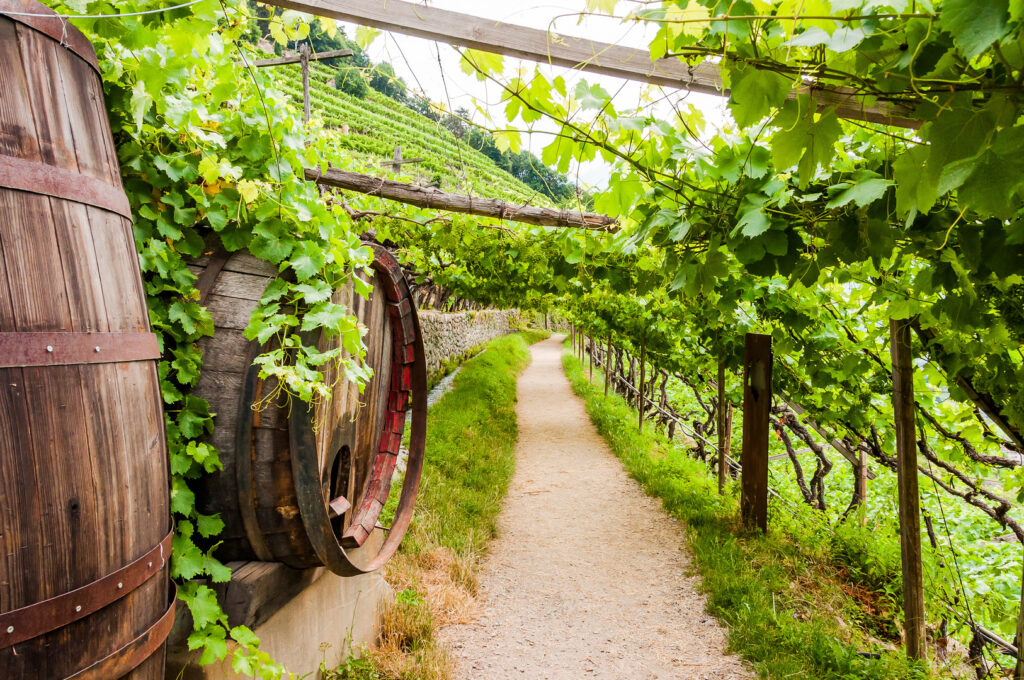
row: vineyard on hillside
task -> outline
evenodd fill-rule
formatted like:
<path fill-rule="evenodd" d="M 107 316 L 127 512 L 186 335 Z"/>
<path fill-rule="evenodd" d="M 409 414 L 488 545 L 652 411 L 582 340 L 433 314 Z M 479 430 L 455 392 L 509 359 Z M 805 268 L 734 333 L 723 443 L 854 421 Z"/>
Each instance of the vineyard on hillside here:
<path fill-rule="evenodd" d="M 422 183 L 435 182 L 447 190 L 501 197 L 511 201 L 545 204 L 548 200 L 496 166 L 492 160 L 456 137 L 445 127 L 371 89 L 362 100 L 335 88 L 336 70 L 315 63 L 310 72 L 312 110 L 328 130 L 339 155 L 343 150 L 355 158 L 364 157 L 374 173 L 390 169 L 380 164 L 392 157 L 395 147 L 401 147 L 404 158 L 424 158 L 423 162 L 404 168 L 402 174 Z M 282 90 L 301 104 L 302 94 L 300 73 L 298 66 L 287 66 L 272 75 Z M 343 125 L 348 126 L 349 134 L 344 134 L 340 130 Z"/>

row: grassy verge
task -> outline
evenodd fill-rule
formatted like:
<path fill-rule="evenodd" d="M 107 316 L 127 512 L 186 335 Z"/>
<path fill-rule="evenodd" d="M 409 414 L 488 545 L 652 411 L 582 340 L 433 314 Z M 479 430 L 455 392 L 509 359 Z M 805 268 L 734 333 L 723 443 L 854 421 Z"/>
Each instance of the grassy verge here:
<path fill-rule="evenodd" d="M 518 431 L 515 411 L 517 375 L 529 362 L 529 345 L 547 336 L 545 332 L 524 332 L 498 338 L 487 345 L 487 352 L 465 363 L 452 388 L 429 410 L 425 462 L 415 517 L 399 551 L 385 569 L 385 577 L 397 593 L 395 601 L 384 612 L 378 644 L 361 660 L 352 659 L 340 668 L 324 675 L 329 680 L 447 680 L 453 672 L 452 661 L 434 634 L 443 625 L 465 621 L 473 616 L 479 562 L 488 541 L 495 535 L 497 517 L 514 468 L 514 452 Z"/>
<path fill-rule="evenodd" d="M 635 411 L 618 395 L 603 396 L 603 384 L 591 385 L 578 358 L 566 352 L 562 362 L 575 392 L 584 399 L 590 418 L 629 472 L 650 495 L 661 498 L 667 511 L 687 524 L 686 537 L 707 596 L 709 610 L 729 628 L 729 650 L 740 654 L 764 678 L 868 679 L 887 680 L 931 677 L 922 665 L 910 663 L 893 645 L 873 637 L 863 626 L 865 612 L 827 555 L 812 525 L 792 526 L 766 534 L 743 532 L 738 525 L 738 488 L 730 488 L 725 496 L 717 493 L 717 483 L 706 466 L 658 432 L 637 433 Z M 775 512 L 771 521 L 782 521 Z M 878 656 L 871 659 L 859 652 Z"/>

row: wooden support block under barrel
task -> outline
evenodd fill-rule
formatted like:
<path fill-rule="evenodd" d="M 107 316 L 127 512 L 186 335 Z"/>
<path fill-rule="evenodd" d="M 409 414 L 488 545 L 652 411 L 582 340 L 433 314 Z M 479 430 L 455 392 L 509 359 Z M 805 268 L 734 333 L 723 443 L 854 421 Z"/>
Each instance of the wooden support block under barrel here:
<path fill-rule="evenodd" d="M 369 300 L 358 295 L 350 284 L 336 290 L 333 301 L 349 308 L 367 329 L 365 361 L 374 374 L 362 393 L 328 366 L 326 380 L 334 387 L 331 399 L 313 406 L 281 398 L 273 380 L 262 381 L 251 361 L 263 348 L 244 339 L 242 332 L 266 287 L 277 274 L 276 268 L 243 252 L 229 255 L 220 252 L 196 262 L 193 269 L 204 286 L 200 294 L 212 312 L 215 335 L 200 342 L 207 359 L 195 394 L 208 400 L 216 416 L 212 442 L 220 450 L 223 470 L 200 481 L 196 500 L 203 513 L 219 513 L 225 524 L 217 554 L 222 560 L 278 561 L 298 570 L 324 565 L 337 574 L 350 575 L 378 568 L 394 553 L 408 523 L 418 485 L 425 437 L 426 391 L 425 362 L 416 313 L 402 269 L 388 250 L 372 245 L 375 251 Z M 389 532 L 381 547 L 361 548 L 377 528 L 379 516 L 388 498 L 405 427 L 410 395 L 414 396 L 408 471 L 403 483 L 398 530 Z M 325 350 L 339 339 L 309 338 Z"/>

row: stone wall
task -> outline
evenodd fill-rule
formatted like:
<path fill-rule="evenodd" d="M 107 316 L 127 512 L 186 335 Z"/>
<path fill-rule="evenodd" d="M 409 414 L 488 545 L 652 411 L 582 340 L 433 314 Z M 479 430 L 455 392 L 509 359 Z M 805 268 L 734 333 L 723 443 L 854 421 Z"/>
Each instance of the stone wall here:
<path fill-rule="evenodd" d="M 519 323 L 519 310 L 489 310 L 449 313 L 430 310 L 419 310 L 419 319 L 424 340 L 428 376 L 435 377 L 447 361 L 463 357 L 471 349 L 515 330 Z"/>

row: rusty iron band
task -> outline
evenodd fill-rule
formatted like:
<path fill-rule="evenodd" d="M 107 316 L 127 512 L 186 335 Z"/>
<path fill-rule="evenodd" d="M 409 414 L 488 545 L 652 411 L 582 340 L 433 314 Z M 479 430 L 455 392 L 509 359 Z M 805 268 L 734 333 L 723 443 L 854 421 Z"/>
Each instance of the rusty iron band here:
<path fill-rule="evenodd" d="M 99 75 L 101 74 L 94 48 L 83 33 L 51 9 L 33 0 L 0 0 L 0 15 L 10 20 L 24 25 L 49 37 L 81 58 Z M 52 16 L 38 16 L 6 15 L 9 11 L 34 15 L 43 14 L 52 14 Z"/>
<path fill-rule="evenodd" d="M 98 661 L 66 678 L 64 680 L 107 680 L 111 678 L 120 678 L 132 671 L 157 652 L 170 633 L 175 619 L 176 587 L 172 582 L 170 590 L 170 603 L 168 608 L 154 624 L 141 634 L 125 645 Z"/>
<path fill-rule="evenodd" d="M 132 219 L 129 201 L 123 189 L 98 179 L 73 171 L 47 164 L 35 162 L 12 156 L 0 154 L 0 187 L 67 200 L 91 206 L 118 214 L 130 220 Z"/>
<path fill-rule="evenodd" d="M 151 360 L 160 359 L 159 343 L 155 334 L 146 332 L 0 332 L 0 368 L 95 364 Z"/>
<path fill-rule="evenodd" d="M 79 588 L 31 605 L 0 614 L 0 650 L 55 630 L 87 616 L 113 603 L 139 587 L 157 573 L 171 556 L 172 531 L 156 546 L 138 559 L 110 574 Z"/>

